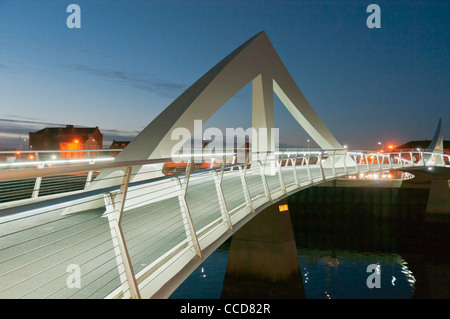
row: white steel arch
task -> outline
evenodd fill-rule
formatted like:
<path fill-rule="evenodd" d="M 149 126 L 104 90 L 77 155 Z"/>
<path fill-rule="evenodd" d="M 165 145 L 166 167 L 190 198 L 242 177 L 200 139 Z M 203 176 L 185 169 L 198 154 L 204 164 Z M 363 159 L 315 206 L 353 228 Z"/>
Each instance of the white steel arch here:
<path fill-rule="evenodd" d="M 183 142 L 171 140 L 171 132 L 177 128 L 187 128 L 193 136 L 194 130 L 194 120 L 200 120 L 204 123 L 222 106 L 233 96 L 251 81 L 253 86 L 252 125 L 254 129 L 266 128 L 268 133 L 265 149 L 253 149 L 253 152 L 262 151 L 275 151 L 271 149 L 272 141 L 270 130 L 273 126 L 273 93 L 274 91 L 292 115 L 318 145 L 323 149 L 344 149 L 325 125 L 311 106 L 291 76 L 278 55 L 265 32 L 260 32 L 228 55 L 192 85 L 163 111 L 117 156 L 116 161 L 143 160 L 157 158 L 167 158 L 171 156 L 175 145 Z M 109 171 L 102 174 L 99 179 L 104 179 L 106 173 L 114 177 L 114 172 Z M 91 188 L 100 187 L 97 183 L 92 183 Z M 117 172 L 118 177 L 122 176 L 123 172 Z M 113 184 L 113 179 L 108 180 Z"/>
<path fill-rule="evenodd" d="M 266 85 L 253 91 L 255 95 L 272 93 L 265 91 L 272 88 L 294 117 L 305 130 L 317 143 L 322 149 L 338 149 L 342 147 L 320 119 L 295 83 L 276 52 L 265 32 L 260 32 L 227 56 L 190 87 L 152 121 L 126 148 L 116 159 L 121 160 L 158 158 L 171 157 L 172 147 L 179 141 L 172 141 L 170 134 L 173 129 L 179 127 L 188 128 L 193 134 L 193 119 L 205 122 L 224 104 L 241 89 L 252 80 L 254 86 L 258 85 L 262 78 Z M 269 97 L 263 101 L 257 101 L 266 112 L 266 119 L 257 120 L 252 123 L 259 126 L 267 124 L 273 124 L 273 110 L 267 109 Z"/>

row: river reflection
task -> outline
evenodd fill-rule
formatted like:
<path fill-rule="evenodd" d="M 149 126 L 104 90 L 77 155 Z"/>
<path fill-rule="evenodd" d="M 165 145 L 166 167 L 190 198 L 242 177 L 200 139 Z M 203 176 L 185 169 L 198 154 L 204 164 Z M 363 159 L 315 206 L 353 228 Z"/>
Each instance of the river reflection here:
<path fill-rule="evenodd" d="M 416 281 L 413 274 L 408 268 L 408 264 L 400 255 L 394 254 L 373 254 L 357 252 L 343 251 L 335 251 L 304 249 L 299 249 L 300 260 L 304 282 L 304 287 L 307 298 L 318 299 L 357 299 L 378 298 L 389 299 L 412 298 L 414 291 L 414 285 Z M 368 288 L 367 280 L 371 281 L 369 277 L 375 275 L 379 275 L 379 287 Z M 367 270 L 369 265 L 376 265 L 380 271 Z"/>
<path fill-rule="evenodd" d="M 357 299 L 372 298 L 395 299 L 407 299 L 413 297 L 416 280 L 406 261 L 399 254 L 380 254 L 345 251 L 318 250 L 298 247 L 299 258 L 306 297 L 310 299 Z M 226 269 L 229 245 L 225 244 L 206 260 L 174 293 L 170 298 L 193 299 L 220 299 L 222 287 Z M 368 288 L 366 282 L 368 278 L 373 272 L 367 272 L 367 267 L 371 264 L 376 264 L 380 266 L 380 288 Z"/>
<path fill-rule="evenodd" d="M 429 225 L 424 222 L 427 192 L 422 190 L 407 190 L 367 189 L 357 190 L 316 187 L 301 192 L 289 198 L 289 206 L 306 297 L 310 299 L 373 299 L 450 298 L 450 265 L 448 253 L 448 224 Z M 203 299 L 219 299 L 226 272 L 230 240 L 225 243 L 200 266 L 173 294 L 170 298 Z M 375 265 L 379 271 L 367 270 L 370 265 Z M 370 286 L 374 284 L 379 279 L 379 288 Z"/>

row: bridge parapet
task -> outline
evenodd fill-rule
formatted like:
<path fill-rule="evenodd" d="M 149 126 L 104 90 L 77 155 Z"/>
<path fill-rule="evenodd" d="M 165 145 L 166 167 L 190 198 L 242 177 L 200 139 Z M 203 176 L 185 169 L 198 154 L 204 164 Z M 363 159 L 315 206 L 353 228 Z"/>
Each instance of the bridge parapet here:
<path fill-rule="evenodd" d="M 113 162 L 12 170 L 3 172 L 0 177 L 3 186 L 14 192 L 14 184 L 21 180 L 85 174 L 90 171 L 115 170 L 122 174 L 121 183 L 106 188 L 62 191 L 56 183 L 57 193 L 1 203 L 0 209 L 0 235 L 1 239 L 0 274 L 0 298 L 167 298 L 187 276 L 224 241 L 270 204 L 308 187 L 330 180 L 358 173 L 394 169 L 450 167 L 450 155 L 430 153 L 426 159 L 423 152 L 410 150 L 383 154 L 367 151 L 317 150 L 283 150 L 269 155 L 256 166 L 250 155 L 243 158 L 232 157 L 228 160 L 221 155 L 204 154 L 202 161 L 208 159 L 207 166 L 197 166 L 189 159 L 179 161 L 180 167 L 175 170 L 169 164 L 174 163 L 173 158 L 139 161 Z M 148 167 L 147 171 L 131 183 L 131 169 L 134 165 Z M 70 280 L 80 273 L 80 282 Z"/>

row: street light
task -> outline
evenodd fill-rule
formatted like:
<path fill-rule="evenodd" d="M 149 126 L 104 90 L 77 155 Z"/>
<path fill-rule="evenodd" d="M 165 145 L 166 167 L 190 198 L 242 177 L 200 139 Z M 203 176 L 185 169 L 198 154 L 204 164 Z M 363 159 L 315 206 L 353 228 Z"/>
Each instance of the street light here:
<path fill-rule="evenodd" d="M 385 150 L 384 149 L 384 145 L 385 147 L 384 143 L 380 142 L 378 142 L 378 145 L 380 145 L 381 149 Z"/>

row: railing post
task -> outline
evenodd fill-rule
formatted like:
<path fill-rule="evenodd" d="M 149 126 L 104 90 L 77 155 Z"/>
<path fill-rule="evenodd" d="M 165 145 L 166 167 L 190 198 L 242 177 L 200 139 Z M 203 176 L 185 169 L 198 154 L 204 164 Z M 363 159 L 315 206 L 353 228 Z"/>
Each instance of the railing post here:
<path fill-rule="evenodd" d="M 320 154 L 318 158 L 318 162 L 320 169 L 322 177 L 322 180 L 325 181 L 325 176 L 322 164 L 322 157 L 323 152 L 320 152 Z"/>
<path fill-rule="evenodd" d="M 253 214 L 255 214 L 255 212 L 251 198 L 246 180 L 245 178 L 248 165 L 249 161 L 248 154 L 246 154 L 246 156 L 245 165 L 243 169 L 240 165 L 239 168 L 240 175 L 241 181 L 241 182 L 243 189 L 244 195 L 247 205 L 250 209 Z"/>
<path fill-rule="evenodd" d="M 132 169 L 131 167 L 126 167 L 119 193 L 113 198 L 111 193 L 105 195 L 105 200 L 108 220 L 113 241 L 113 242 L 118 250 L 116 253 L 116 258 L 118 262 L 119 269 L 120 271 L 120 265 L 123 265 L 126 280 L 132 299 L 140 299 L 140 294 L 131 261 L 126 244 L 121 224 L 126 197 Z"/>
<path fill-rule="evenodd" d="M 377 155 L 377 159 L 379 172 L 380 170 L 381 172 L 381 165 L 379 157 L 380 157 L 378 153 Z"/>
<path fill-rule="evenodd" d="M 260 168 L 260 172 L 262 180 L 264 191 L 268 201 L 271 202 L 272 200 L 269 187 L 268 186 L 267 180 L 265 176 L 265 168 L 266 160 L 264 161 L 264 165 L 262 164 L 260 160 L 258 160 L 258 161 Z"/>
<path fill-rule="evenodd" d="M 88 187 L 92 180 L 93 172 L 91 169 L 88 173 L 86 180 L 85 187 L 86 188 Z M 91 165 L 95 164 L 95 159 L 93 159 L 89 161 L 90 166 Z"/>
<path fill-rule="evenodd" d="M 334 150 L 333 149 L 333 153 L 331 161 L 332 169 L 332 173 L 335 179 L 337 176 L 335 164 L 335 155 L 336 151 Z"/>
<path fill-rule="evenodd" d="M 292 159 L 291 160 L 292 164 L 293 172 L 295 183 L 296 184 L 299 189 L 300 187 L 300 182 L 298 176 L 297 170 L 296 169 L 296 165 L 297 157 L 296 157 Z"/>
<path fill-rule="evenodd" d="M 183 185 L 178 177 L 176 177 L 176 181 L 181 191 L 178 197 L 182 216 L 184 223 L 186 234 L 188 241 L 193 248 L 195 253 L 199 258 L 203 259 L 202 251 L 199 244 L 198 239 L 193 223 L 187 202 L 186 196 L 192 163 L 192 160 L 190 160 L 187 165 L 185 176 L 185 181 Z"/>
<path fill-rule="evenodd" d="M 233 228 L 228 209 L 226 203 L 225 198 L 223 193 L 222 184 L 223 177 L 225 165 L 225 157 L 224 157 L 222 162 L 220 171 L 220 175 L 219 176 L 216 170 L 213 171 L 213 175 L 215 183 L 217 195 L 218 197 L 219 205 L 222 215 L 224 221 L 227 225 L 230 230 L 233 230 Z"/>
<path fill-rule="evenodd" d="M 286 188 L 283 176 L 282 175 L 281 167 L 282 165 L 283 156 L 282 155 L 281 160 L 279 159 L 274 160 L 277 166 L 277 171 L 279 176 L 279 180 L 281 189 L 285 195 L 286 194 L 287 194 Z"/>
<path fill-rule="evenodd" d="M 343 162 L 344 166 L 344 169 L 345 175 L 348 175 L 348 169 L 346 163 L 347 152 L 346 150 L 343 156 L 344 156 Z"/>
<path fill-rule="evenodd" d="M 32 194 L 31 198 L 37 198 L 39 195 L 40 189 L 42 178 L 43 177 L 37 177 L 35 183 Z"/>
<path fill-rule="evenodd" d="M 424 166 L 426 165 L 424 157 L 423 151 L 420 151 L 420 155 L 423 167 Z"/>
<path fill-rule="evenodd" d="M 32 194 L 31 198 L 37 198 L 39 196 L 40 188 L 42 180 L 42 177 L 37 177 L 35 183 Z M 46 163 L 40 163 L 37 168 L 40 169 L 44 168 L 45 164 Z"/>
<path fill-rule="evenodd" d="M 313 180 L 312 175 L 310 169 L 309 162 L 310 158 L 310 154 L 309 153 L 306 159 L 306 163 L 307 167 L 308 178 L 311 183 L 313 183 Z"/>

